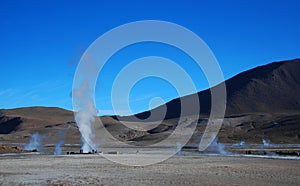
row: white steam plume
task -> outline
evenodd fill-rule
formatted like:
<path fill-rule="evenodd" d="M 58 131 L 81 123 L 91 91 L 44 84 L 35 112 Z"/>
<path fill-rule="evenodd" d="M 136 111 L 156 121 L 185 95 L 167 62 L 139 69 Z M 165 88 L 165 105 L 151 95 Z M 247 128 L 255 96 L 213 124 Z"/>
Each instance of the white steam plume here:
<path fill-rule="evenodd" d="M 62 153 L 61 147 L 64 143 L 64 133 L 61 131 L 59 131 L 58 134 L 59 138 L 59 142 L 55 145 L 54 155 L 61 155 Z"/>
<path fill-rule="evenodd" d="M 218 138 L 219 137 L 215 136 L 216 137 L 212 136 L 213 141 L 208 148 L 208 152 L 209 150 L 210 152 L 219 154 L 224 155 L 228 155 L 232 154 L 230 152 L 226 151 L 226 149 L 225 145 L 219 142 L 218 143 Z"/>
<path fill-rule="evenodd" d="M 180 142 L 176 142 L 177 151 L 177 155 L 181 156 L 182 154 L 181 149 L 182 151 L 182 144 Z"/>
<path fill-rule="evenodd" d="M 81 135 L 82 147 L 81 149 L 85 152 L 89 152 L 95 148 L 95 146 L 92 140 L 94 136 L 93 131 L 93 122 L 95 122 L 95 118 L 97 114 L 97 111 L 94 105 L 93 99 L 88 96 L 89 88 L 88 82 L 84 82 L 79 88 L 79 89 L 73 91 L 75 97 L 76 96 L 80 101 L 80 107 L 76 113 L 75 115 L 75 119 Z"/>
<path fill-rule="evenodd" d="M 94 83 L 93 79 L 95 79 L 94 74 L 98 74 L 96 69 L 95 62 L 89 55 L 85 54 L 82 56 L 81 63 L 85 63 L 84 68 L 79 68 L 76 73 L 78 76 L 78 80 L 75 79 L 74 82 L 78 82 L 75 84 L 73 84 L 73 108 L 75 108 L 75 119 L 81 135 L 82 147 L 83 152 L 89 152 L 95 150 L 96 146 L 93 142 L 94 134 L 94 129 L 93 125 L 97 116 L 97 111 L 94 105 L 94 96 L 93 98 L 94 92 Z"/>
<path fill-rule="evenodd" d="M 266 147 L 270 147 L 271 146 L 270 141 L 271 140 L 267 140 L 263 139 L 262 141 L 264 146 Z"/>
<path fill-rule="evenodd" d="M 24 145 L 23 149 L 26 150 L 35 150 L 42 151 L 42 142 L 45 137 L 46 136 L 41 135 L 37 132 L 35 133 L 31 136 L 30 142 L 28 144 Z"/>
<path fill-rule="evenodd" d="M 85 152 L 89 152 L 96 146 L 93 144 L 93 140 L 92 140 L 94 136 L 92 128 L 92 123 L 95 122 L 95 116 L 97 113 L 97 112 L 92 102 L 90 102 L 86 105 L 85 109 L 79 110 L 76 114 L 75 119 L 78 126 L 81 134 L 82 146 L 82 150 Z"/>

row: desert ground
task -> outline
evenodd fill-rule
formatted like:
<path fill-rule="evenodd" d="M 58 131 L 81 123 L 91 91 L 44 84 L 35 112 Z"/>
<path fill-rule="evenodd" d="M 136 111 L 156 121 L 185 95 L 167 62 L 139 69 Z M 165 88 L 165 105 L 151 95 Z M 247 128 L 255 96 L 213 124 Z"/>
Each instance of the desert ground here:
<path fill-rule="evenodd" d="M 250 157 L 224 156 L 218 155 L 212 156 L 197 154 L 191 155 L 176 155 L 169 159 L 160 163 L 152 165 L 139 167 L 127 166 L 111 162 L 100 155 L 64 155 L 60 156 L 33 154 L 2 154 L 0 158 L 0 185 L 299 185 L 300 181 L 300 160 L 294 160 Z"/>

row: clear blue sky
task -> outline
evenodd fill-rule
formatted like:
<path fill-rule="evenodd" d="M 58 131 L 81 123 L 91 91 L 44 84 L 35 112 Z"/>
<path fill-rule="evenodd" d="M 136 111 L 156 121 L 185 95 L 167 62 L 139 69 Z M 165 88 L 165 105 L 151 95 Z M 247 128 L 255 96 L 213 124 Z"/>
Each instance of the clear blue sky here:
<path fill-rule="evenodd" d="M 0 108 L 12 108 L 30 106 L 56 106 L 72 110 L 71 94 L 73 76 L 81 55 L 90 44 L 102 34 L 115 27 L 128 22 L 142 20 L 161 20 L 173 22 L 183 26 L 198 34 L 208 45 L 214 53 L 223 71 L 225 79 L 245 70 L 274 61 L 299 58 L 300 54 L 299 46 L 300 40 L 300 0 L 233 0 L 203 1 L 199 0 L 173 1 L 154 0 L 148 1 L 76 1 L 66 1 L 0 0 L 0 48 L 1 76 L 0 93 Z M 112 80 L 121 68 L 117 63 L 121 58 L 124 66 L 131 59 L 148 55 L 168 55 L 184 67 L 190 74 L 196 83 L 198 91 L 207 88 L 207 83 L 197 79 L 202 75 L 191 66 L 181 62 L 189 60 L 187 56 L 176 54 L 176 49 L 165 47 L 162 54 L 156 45 L 151 43 L 144 45 L 135 45 L 113 56 L 116 62 L 106 68 L 101 75 L 97 83 L 96 100 L 100 114 L 112 114 L 109 94 Z M 137 112 L 148 109 L 150 99 L 159 95 L 166 101 L 177 97 L 175 89 L 162 80 L 150 78 L 140 82 L 134 87 L 130 96 L 132 111 Z"/>

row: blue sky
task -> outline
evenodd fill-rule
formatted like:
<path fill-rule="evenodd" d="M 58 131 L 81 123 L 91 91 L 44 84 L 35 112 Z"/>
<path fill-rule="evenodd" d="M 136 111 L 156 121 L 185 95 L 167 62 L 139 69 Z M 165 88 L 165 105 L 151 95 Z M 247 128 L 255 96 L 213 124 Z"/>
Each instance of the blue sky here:
<path fill-rule="evenodd" d="M 299 58 L 300 28 L 299 19 L 300 0 L 244 0 L 180 1 L 136 1 L 63 1 L 1 0 L 0 5 L 0 48 L 1 76 L 0 95 L 0 108 L 12 108 L 30 106 L 55 106 L 72 110 L 71 96 L 73 76 L 81 55 L 94 40 L 111 29 L 125 23 L 142 20 L 161 20 L 173 22 L 183 26 L 194 32 L 204 40 L 214 53 L 222 69 L 225 80 L 245 70 L 274 61 Z M 110 88 L 114 77 L 122 67 L 133 59 L 149 55 L 159 55 L 171 58 L 189 72 L 199 91 L 208 87 L 200 70 L 194 68 L 188 57 L 173 48 L 148 43 L 129 47 L 113 56 L 110 63 L 99 76 L 96 89 L 96 102 L 101 114 L 113 114 L 110 97 Z M 135 86 L 130 95 L 130 105 L 133 112 L 143 111 L 149 108 L 149 101 L 154 97 L 162 97 L 165 102 L 178 96 L 171 85 L 159 79 L 149 78 L 140 82 Z"/>

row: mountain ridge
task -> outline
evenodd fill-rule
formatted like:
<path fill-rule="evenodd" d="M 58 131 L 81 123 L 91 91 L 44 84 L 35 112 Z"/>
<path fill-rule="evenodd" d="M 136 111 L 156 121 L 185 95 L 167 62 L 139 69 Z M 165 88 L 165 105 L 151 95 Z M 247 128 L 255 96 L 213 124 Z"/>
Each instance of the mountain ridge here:
<path fill-rule="evenodd" d="M 232 77 L 225 81 L 227 92 L 227 97 L 226 116 L 248 113 L 257 113 L 261 112 L 264 113 L 283 112 L 300 111 L 300 96 L 296 93 L 300 92 L 300 58 L 276 62 L 275 62 L 260 66 L 254 68 L 240 73 Z M 167 113 L 165 119 L 171 119 L 180 116 L 180 99 L 193 99 L 193 96 L 198 96 L 200 101 L 200 111 L 199 115 L 209 115 L 211 106 L 209 101 L 211 100 L 210 89 L 207 89 L 196 93 L 179 98 L 174 99 L 166 103 L 167 109 Z M 163 109 L 160 107 L 134 115 L 135 116 L 141 119 L 145 119 L 149 117 L 151 112 L 158 112 Z M 131 120 L 130 116 L 128 117 L 120 117 L 125 120 Z M 245 104 L 245 100 L 249 100 L 250 104 Z M 270 94 L 277 99 L 276 100 L 269 96 Z M 275 109 L 274 102 L 278 109 Z M 213 89 L 220 85 L 218 85 L 212 88 Z M 282 99 L 283 95 L 286 99 Z M 286 89 L 283 92 L 282 89 Z M 197 114 L 196 112 L 191 114 Z"/>
<path fill-rule="evenodd" d="M 227 89 L 227 105 L 225 119 L 219 134 L 219 140 L 230 143 L 241 141 L 258 143 L 264 138 L 277 143 L 300 143 L 300 80 L 300 59 L 290 60 L 272 63 L 254 68 L 241 73 L 225 81 Z M 58 131 L 62 130 L 66 131 L 66 143 L 80 143 L 80 135 L 74 120 L 74 112 L 55 107 L 25 107 L 27 108 L 4 109 L 0 109 L 0 140 L 8 142 L 16 142 L 20 143 L 29 141 L 31 133 L 38 132 L 47 136 L 49 143 L 56 143 L 57 139 Z M 100 117 L 106 128 L 117 138 L 123 140 L 140 140 L 145 139 L 154 141 L 158 139 L 162 139 L 172 131 L 177 126 L 180 113 L 180 97 L 167 103 L 167 113 L 164 121 L 157 127 L 147 131 L 138 131 L 132 130 L 123 125 L 118 121 L 116 116 L 109 117 L 104 115 Z M 188 101 L 193 101 L 193 96 L 199 96 L 201 107 L 200 113 L 195 113 L 191 110 L 191 115 L 196 114 L 200 115 L 199 122 L 197 128 L 197 135 L 201 135 L 208 117 L 210 109 L 210 90 L 209 89 L 193 94 L 182 97 Z M 140 118 L 146 118 L 150 115 L 150 111 L 134 115 Z M 123 120 L 131 120 L 133 116 L 119 118 Z M 160 106 L 151 111 L 157 112 L 161 112 Z"/>

